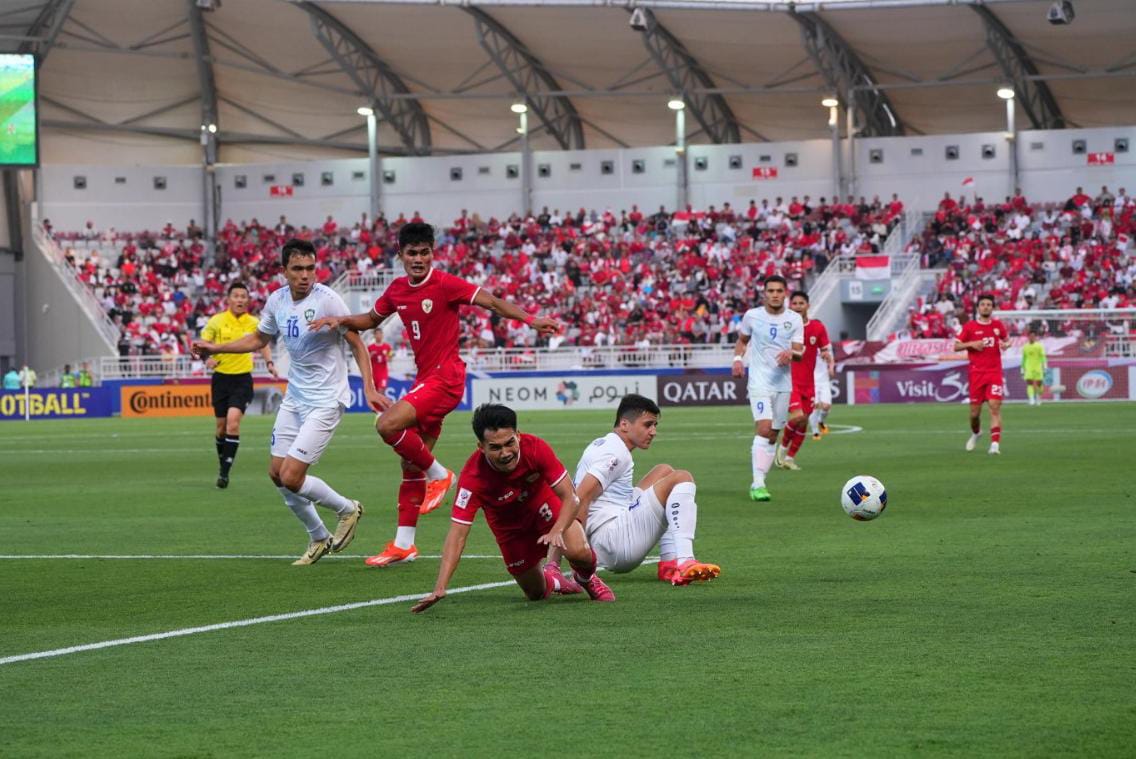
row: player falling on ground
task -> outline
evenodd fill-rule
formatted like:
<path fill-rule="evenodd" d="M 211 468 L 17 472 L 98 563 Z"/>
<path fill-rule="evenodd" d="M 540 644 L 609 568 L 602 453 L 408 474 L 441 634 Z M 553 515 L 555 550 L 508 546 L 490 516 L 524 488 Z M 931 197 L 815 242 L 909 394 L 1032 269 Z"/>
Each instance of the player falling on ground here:
<path fill-rule="evenodd" d="M 241 421 L 248 404 L 253 400 L 254 390 L 252 373 L 253 361 L 251 354 L 225 354 L 215 358 L 211 356 L 205 364 L 214 371 L 211 380 L 211 398 L 216 420 L 215 440 L 219 466 L 216 488 L 223 489 L 228 486 L 230 473 L 239 447 Z M 201 333 L 202 340 L 213 343 L 227 343 L 256 332 L 260 321 L 249 313 L 250 296 L 247 286 L 241 282 L 232 282 L 227 291 L 227 309 L 210 318 Z M 261 352 L 271 376 L 278 377 L 272 357 L 270 346 L 264 345 Z"/>
<path fill-rule="evenodd" d="M 1031 327 L 1028 331 L 1028 342 L 1022 349 L 1021 374 L 1027 385 L 1026 391 L 1029 405 L 1041 405 L 1044 388 L 1044 379 L 1047 368 L 1047 358 L 1044 346 L 1040 341 L 1037 329 Z"/>
<path fill-rule="evenodd" d="M 809 416 L 809 424 L 813 439 L 819 440 L 830 432 L 826 423 L 827 417 L 830 412 L 832 404 L 832 376 L 834 372 L 834 367 L 830 370 L 830 363 L 822 360 L 817 362 L 814 374 L 815 400 L 815 409 Z"/>
<path fill-rule="evenodd" d="M 375 328 L 374 333 L 374 342 L 367 347 L 372 369 L 372 378 L 375 389 L 381 394 L 385 394 L 389 378 L 389 362 L 393 354 L 393 349 L 388 343 L 384 342 L 384 334 L 382 328 Z"/>
<path fill-rule="evenodd" d="M 693 549 L 697 520 L 696 485 L 690 472 L 663 464 L 655 466 L 635 486 L 632 450 L 649 448 L 657 434 L 660 410 L 653 400 L 637 394 L 623 396 L 617 410 L 614 430 L 588 445 L 579 461 L 575 476 L 576 489 L 580 500 L 580 517 L 602 567 L 618 573 L 629 572 L 641 565 L 652 548 L 658 543 L 661 552 L 656 574 L 660 580 L 676 585 L 711 580 L 720 574 L 720 566 L 697 561 Z M 563 586 L 562 592 L 572 592 L 571 583 L 560 572 L 558 551 L 552 550 L 545 568 L 546 577 Z"/>
<path fill-rule="evenodd" d="M 211 355 L 247 353 L 264 348 L 278 335 L 290 354 L 288 386 L 272 431 L 269 475 L 290 508 L 307 529 L 310 540 L 308 548 L 294 565 L 313 565 L 329 551 L 342 551 L 352 540 L 364 507 L 357 501 L 342 496 L 321 479 L 307 473 L 309 468 L 319 461 L 351 400 L 343 345 L 346 340 L 362 373 L 366 398 L 374 407 L 382 398 L 373 388 L 366 349 L 358 333 L 344 330 L 313 332 L 305 327 L 321 318 L 346 316 L 348 309 L 338 294 L 315 280 L 316 251 L 309 241 L 293 239 L 283 244 L 282 259 L 288 286 L 275 291 L 266 302 L 256 333 L 219 345 L 206 341 L 194 341 L 193 352 L 203 358 Z M 316 510 L 315 503 L 335 511 L 339 521 L 334 535 L 330 534 Z"/>
<path fill-rule="evenodd" d="M 747 392 L 755 425 L 755 435 L 751 449 L 752 479 L 749 494 L 753 501 L 771 501 L 771 496 L 766 486 L 765 478 L 774 463 L 778 436 L 787 420 L 791 389 L 790 363 L 801 360 L 804 351 L 802 319 L 785 306 L 787 289 L 785 278 L 774 275 L 765 280 L 763 288 L 764 297 L 762 306 L 748 310 L 743 317 L 732 366 L 732 376 L 741 377 L 748 362 L 748 383 Z"/>
<path fill-rule="evenodd" d="M 1000 440 L 1002 428 L 1001 407 L 1004 394 L 1004 385 L 1001 352 L 1010 346 L 1007 329 L 999 320 L 992 318 L 995 302 L 992 295 L 984 294 L 979 296 L 977 306 L 977 317 L 963 325 L 956 339 L 954 347 L 956 351 L 967 350 L 969 364 L 970 424 L 972 433 L 965 446 L 966 451 L 974 451 L 979 438 L 981 427 L 981 409 L 984 402 L 989 406 L 991 421 L 989 454 L 1000 454 Z"/>
<path fill-rule="evenodd" d="M 791 363 L 792 390 L 790 398 L 788 422 L 782 434 L 782 443 L 777 452 L 775 461 L 779 467 L 790 470 L 800 470 L 794 459 L 805 439 L 808 421 L 814 410 L 816 390 L 815 381 L 816 367 L 819 362 L 831 367 L 833 360 L 828 334 L 823 322 L 808 317 L 809 299 L 804 291 L 796 291 L 790 297 L 790 309 L 800 316 L 803 326 L 803 337 L 804 351 L 801 360 Z"/>
<path fill-rule="evenodd" d="M 434 458 L 432 451 L 440 435 L 444 418 L 461 402 L 465 392 L 465 364 L 459 356 L 459 307 L 472 304 L 534 327 L 543 337 L 560 329 L 556 320 L 535 316 L 473 284 L 433 267 L 434 229 L 428 224 L 411 222 L 399 229 L 399 256 L 407 275 L 395 279 L 367 313 L 315 320 L 310 329 L 317 330 L 326 326 L 362 330 L 374 328 L 390 315 L 399 314 L 415 356 L 417 375 L 411 391 L 393 405 L 384 397 L 383 410 L 375 425 L 380 436 L 402 459 L 403 478 L 398 493 L 398 514 L 396 536 L 380 553 L 365 560 L 368 566 L 383 567 L 413 561 L 418 555 L 415 538 L 418 517 L 437 508 L 454 482 L 454 474 Z"/>
<path fill-rule="evenodd" d="M 556 590 L 539 565 L 550 546 L 565 553 L 572 567 L 574 579 L 596 601 L 615 601 L 615 596 L 596 573 L 597 558 L 576 518 L 580 503 L 567 471 L 548 444 L 539 437 L 519 432 L 515 411 L 502 405 L 484 404 L 474 411 L 472 426 L 479 443 L 461 471 L 452 516 L 434 591 L 414 605 L 412 612 L 422 612 L 446 596 L 446 588 L 457 567 L 478 509 L 483 509 L 508 571 L 530 600 L 545 599 Z"/>

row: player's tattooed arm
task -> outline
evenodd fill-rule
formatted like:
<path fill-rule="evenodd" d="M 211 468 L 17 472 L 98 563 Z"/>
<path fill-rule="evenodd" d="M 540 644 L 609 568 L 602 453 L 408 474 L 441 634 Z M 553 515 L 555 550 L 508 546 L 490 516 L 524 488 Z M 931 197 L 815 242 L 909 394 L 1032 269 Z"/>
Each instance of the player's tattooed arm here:
<path fill-rule="evenodd" d="M 309 329 L 313 331 L 318 331 L 323 328 L 355 330 L 356 332 L 368 330 L 378 326 L 382 319 L 372 310 L 365 313 L 346 316 L 331 316 L 318 318 L 310 324 Z"/>
<path fill-rule="evenodd" d="M 750 335 L 739 334 L 734 350 L 734 354 L 732 364 L 732 376 L 737 377 L 743 376 L 744 372 L 744 358 L 750 339 Z"/>
<path fill-rule="evenodd" d="M 444 543 L 441 562 L 437 579 L 433 592 L 418 601 L 410 610 L 414 613 L 420 613 L 428 609 L 446 596 L 446 589 L 457 567 L 464 549 L 471 526 L 452 521 L 450 528 Z"/>
<path fill-rule="evenodd" d="M 192 353 L 199 358 L 203 359 L 216 354 L 235 354 L 250 353 L 262 349 L 270 343 L 271 336 L 256 330 L 256 332 L 221 345 L 202 340 L 194 340 L 191 349 Z"/>
<path fill-rule="evenodd" d="M 483 288 L 477 292 L 472 303 L 504 317 L 522 322 L 534 328 L 540 335 L 545 337 L 556 334 L 561 331 L 561 324 L 554 319 L 547 317 L 531 315 L 513 303 L 497 297 Z"/>

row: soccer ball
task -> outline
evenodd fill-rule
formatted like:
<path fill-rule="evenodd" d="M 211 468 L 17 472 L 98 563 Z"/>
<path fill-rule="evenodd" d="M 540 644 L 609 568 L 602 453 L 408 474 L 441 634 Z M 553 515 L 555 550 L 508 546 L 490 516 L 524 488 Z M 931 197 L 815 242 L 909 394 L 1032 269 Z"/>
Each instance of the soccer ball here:
<path fill-rule="evenodd" d="M 866 475 L 858 475 L 849 480 L 842 488 L 841 503 L 845 512 L 854 519 L 860 521 L 867 521 L 875 519 L 884 511 L 887 505 L 887 494 L 884 484 L 874 477 Z"/>

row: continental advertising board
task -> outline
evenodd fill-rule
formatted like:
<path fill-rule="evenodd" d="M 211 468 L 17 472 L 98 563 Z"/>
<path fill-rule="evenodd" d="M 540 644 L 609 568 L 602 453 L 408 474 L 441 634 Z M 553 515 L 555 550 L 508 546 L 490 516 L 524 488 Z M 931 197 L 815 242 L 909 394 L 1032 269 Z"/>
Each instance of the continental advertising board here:
<path fill-rule="evenodd" d="M 135 385 L 124 385 L 120 387 L 120 413 L 123 418 L 156 418 L 163 417 L 214 416 L 210 385 L 205 383 L 187 384 Z M 254 397 L 245 413 L 253 414 L 274 413 L 279 406 L 287 386 L 285 382 L 257 382 L 254 386 Z"/>

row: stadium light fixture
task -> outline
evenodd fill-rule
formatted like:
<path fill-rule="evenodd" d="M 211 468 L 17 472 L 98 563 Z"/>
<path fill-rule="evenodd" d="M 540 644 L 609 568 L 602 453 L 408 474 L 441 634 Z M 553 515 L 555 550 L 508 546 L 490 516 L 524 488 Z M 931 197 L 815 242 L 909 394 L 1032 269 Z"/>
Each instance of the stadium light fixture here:
<path fill-rule="evenodd" d="M 1004 100 L 1012 100 L 1015 96 L 1015 92 L 1013 88 L 1009 86 L 1003 86 L 998 89 L 996 93 L 998 97 Z"/>
<path fill-rule="evenodd" d="M 667 105 L 669 109 L 676 111 L 681 111 L 685 109 L 685 104 L 683 100 L 679 98 L 675 98 L 668 101 Z"/>
<path fill-rule="evenodd" d="M 207 131 L 211 134 L 216 134 L 218 128 L 215 123 L 210 123 L 207 127 Z"/>
<path fill-rule="evenodd" d="M 528 108 L 526 104 L 522 103 L 513 103 L 510 107 L 511 111 L 516 114 L 522 114 L 527 113 Z"/>
<path fill-rule="evenodd" d="M 374 111 L 371 107 L 365 106 L 357 108 L 357 113 L 361 116 L 368 117 L 374 115 Z"/>
<path fill-rule="evenodd" d="M 839 101 L 834 97 L 825 97 L 821 102 L 821 106 L 828 108 L 833 108 L 838 107 Z"/>

